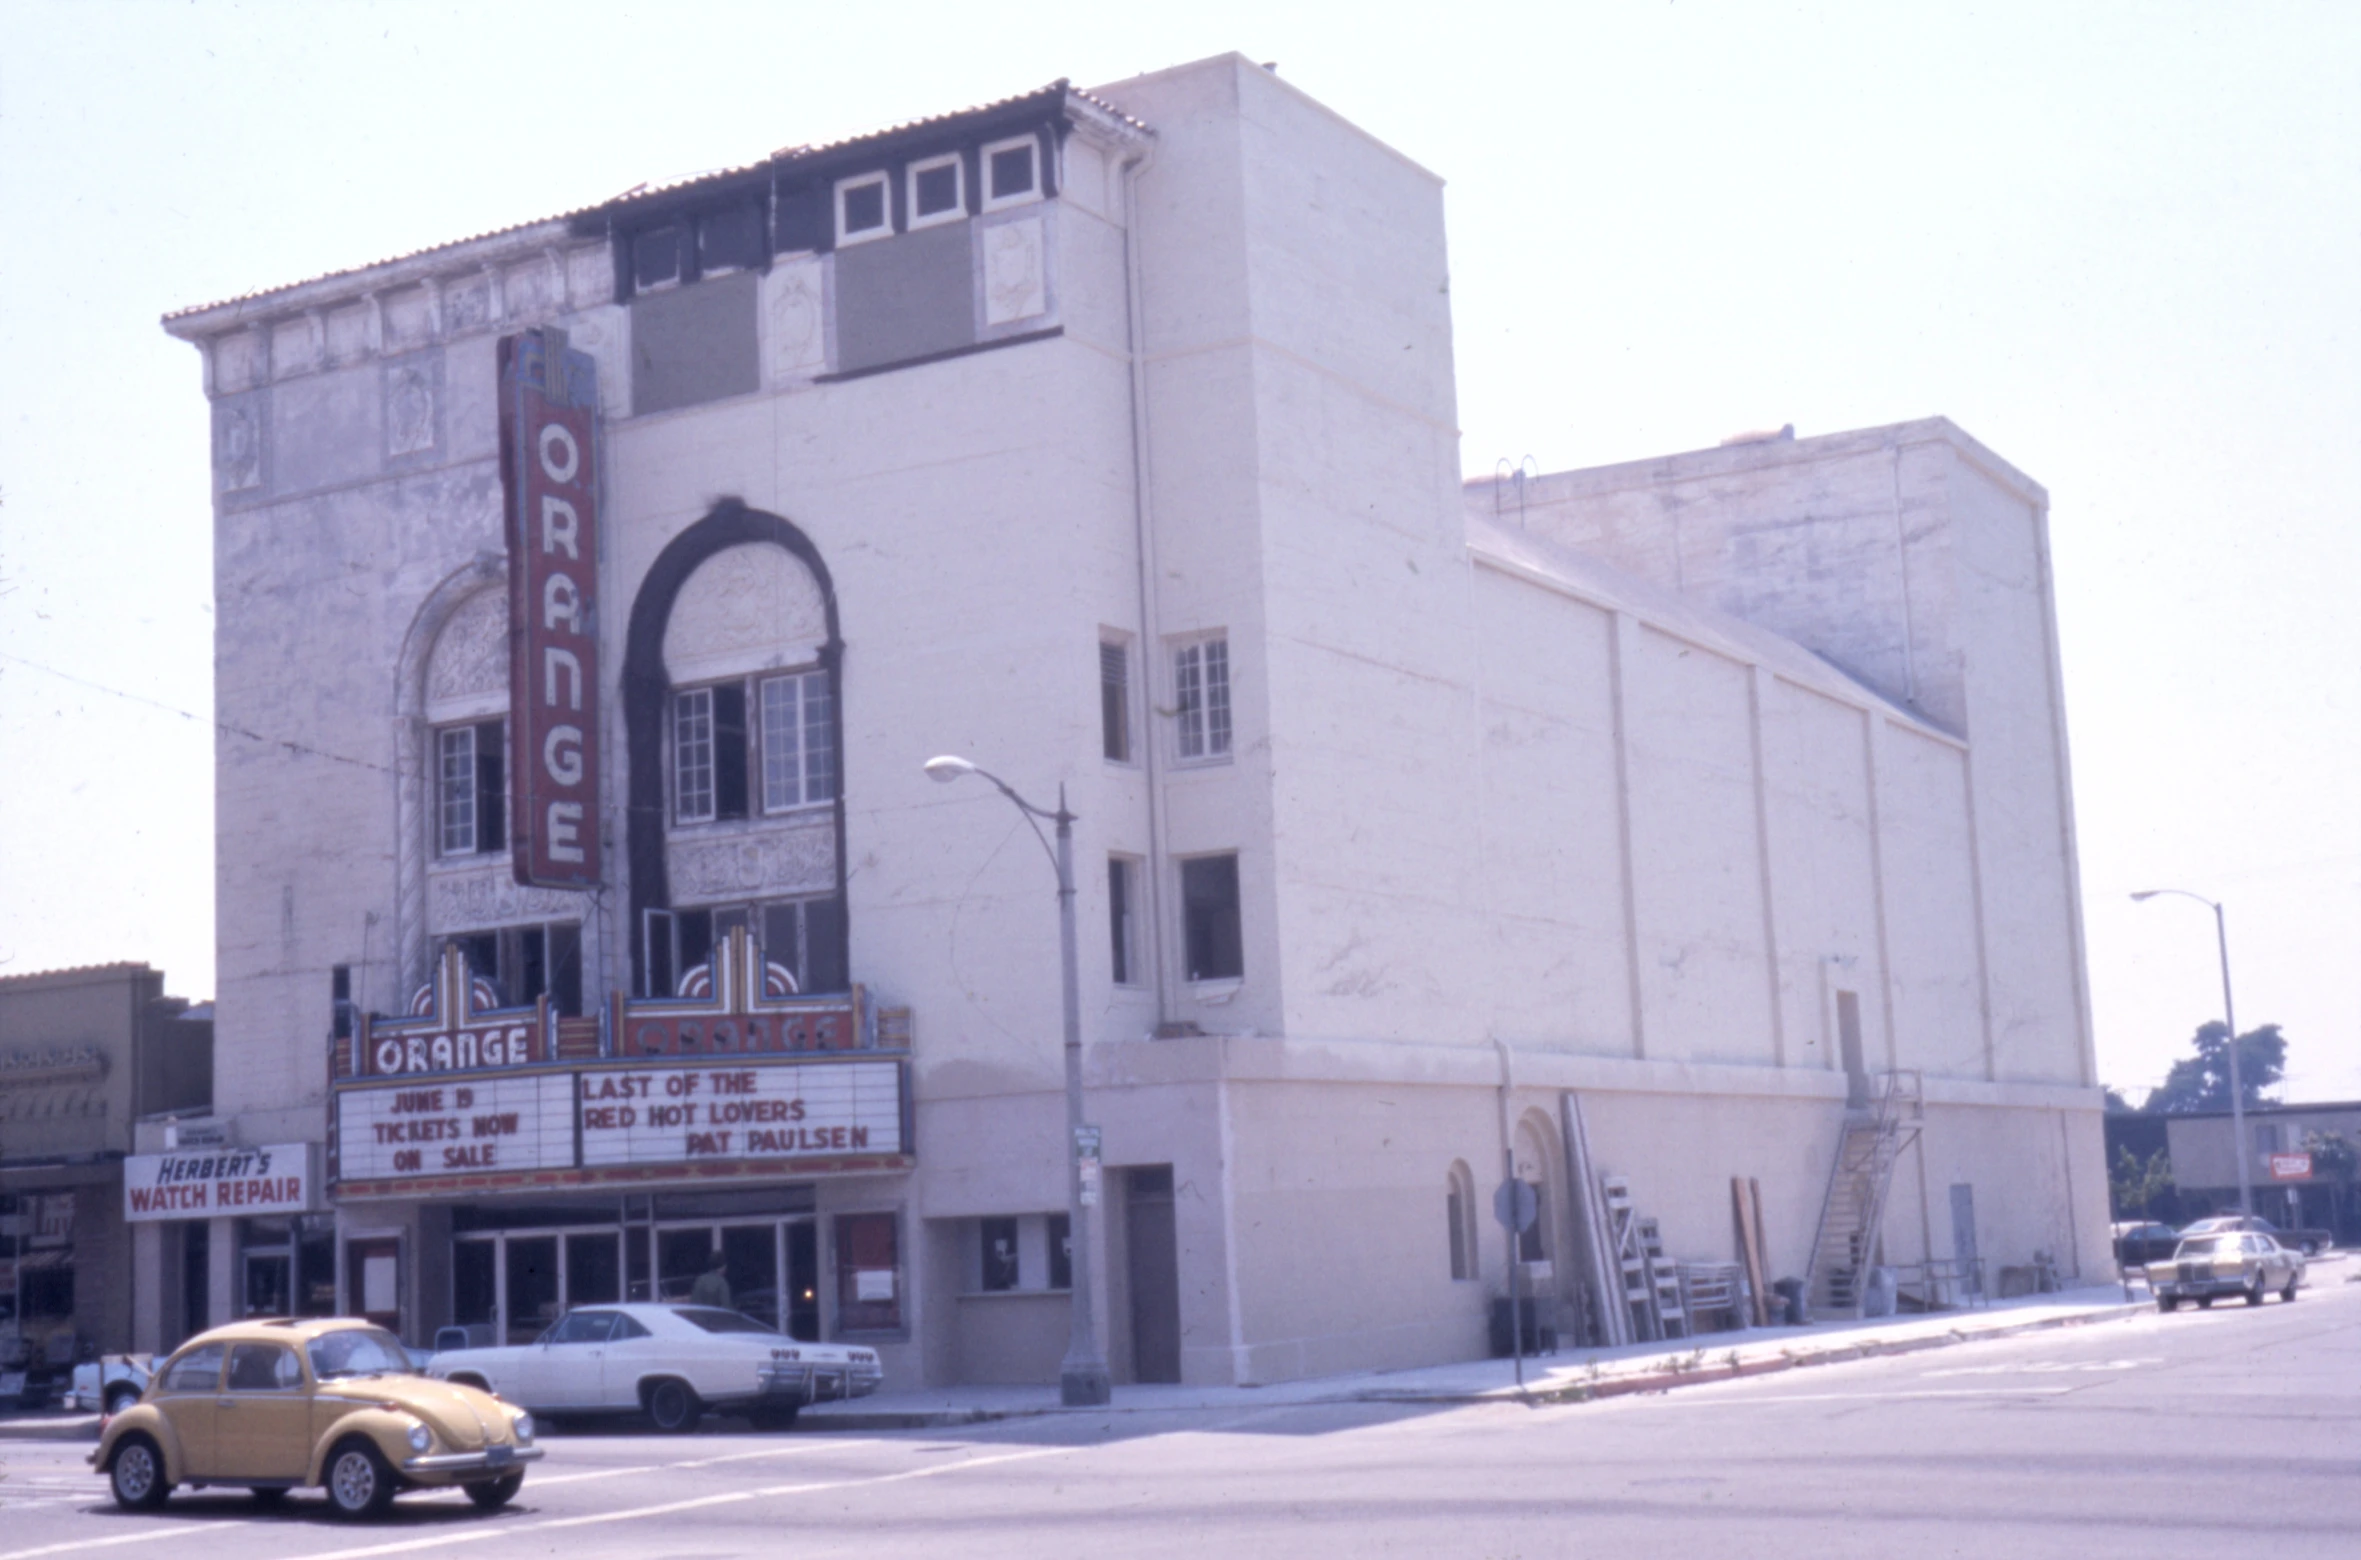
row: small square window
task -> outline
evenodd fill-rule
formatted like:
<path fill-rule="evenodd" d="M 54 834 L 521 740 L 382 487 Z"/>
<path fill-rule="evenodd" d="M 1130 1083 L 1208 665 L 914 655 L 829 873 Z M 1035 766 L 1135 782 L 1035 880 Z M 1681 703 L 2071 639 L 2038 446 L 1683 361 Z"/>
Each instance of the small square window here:
<path fill-rule="evenodd" d="M 988 144 L 981 150 L 985 192 L 984 207 L 987 211 L 1038 200 L 1041 195 L 1041 180 L 1039 174 L 1039 140 L 1030 135 Z"/>
<path fill-rule="evenodd" d="M 835 188 L 837 213 L 837 241 L 840 245 L 862 242 L 889 235 L 892 229 L 888 201 L 887 174 L 880 172 L 838 182 Z"/>
<path fill-rule="evenodd" d="M 914 230 L 955 220 L 965 215 L 962 160 L 956 153 L 912 163 L 908 169 L 909 227 Z"/>

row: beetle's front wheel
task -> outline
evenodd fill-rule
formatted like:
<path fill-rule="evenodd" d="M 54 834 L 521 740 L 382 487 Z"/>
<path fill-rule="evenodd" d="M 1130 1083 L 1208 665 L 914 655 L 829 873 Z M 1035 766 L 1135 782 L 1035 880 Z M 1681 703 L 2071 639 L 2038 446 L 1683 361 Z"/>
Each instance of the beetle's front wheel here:
<path fill-rule="evenodd" d="M 109 1467 L 111 1493 L 119 1505 L 130 1510 L 155 1510 L 163 1505 L 172 1488 L 159 1449 L 146 1435 L 131 1434 L 114 1451 Z"/>
<path fill-rule="evenodd" d="M 330 1504 L 339 1516 L 355 1519 L 380 1517 L 390 1506 L 395 1493 L 393 1473 L 371 1443 L 357 1437 L 343 1443 L 331 1454 L 324 1481 Z"/>

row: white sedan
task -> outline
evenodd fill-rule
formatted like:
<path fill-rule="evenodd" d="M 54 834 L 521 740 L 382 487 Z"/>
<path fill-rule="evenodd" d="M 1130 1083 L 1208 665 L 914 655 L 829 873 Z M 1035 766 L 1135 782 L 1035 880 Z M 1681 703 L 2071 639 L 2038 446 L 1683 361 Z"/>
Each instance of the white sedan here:
<path fill-rule="evenodd" d="M 759 1429 L 786 1428 L 804 1404 L 869 1395 L 883 1383 L 877 1353 L 865 1348 L 802 1342 L 735 1311 L 688 1304 L 632 1303 L 583 1307 L 566 1312 L 532 1345 L 448 1350 L 431 1357 L 429 1375 L 484 1388 L 544 1416 L 644 1411 L 661 1431 L 678 1433 L 693 1430 L 706 1410 L 747 1415 Z"/>

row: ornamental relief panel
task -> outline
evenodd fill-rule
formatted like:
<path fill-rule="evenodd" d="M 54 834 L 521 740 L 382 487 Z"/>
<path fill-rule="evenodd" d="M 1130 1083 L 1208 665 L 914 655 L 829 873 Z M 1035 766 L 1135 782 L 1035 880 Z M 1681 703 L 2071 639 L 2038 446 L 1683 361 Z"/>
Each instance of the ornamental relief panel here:
<path fill-rule="evenodd" d="M 589 920 L 595 912 L 591 895 L 522 886 L 514 881 L 504 856 L 487 865 L 453 869 L 437 868 L 430 870 L 428 888 L 428 927 L 431 934 L 557 919 Z"/>
<path fill-rule="evenodd" d="M 662 655 L 669 675 L 677 683 L 759 669 L 813 664 L 827 635 L 825 603 L 813 578 L 798 558 L 768 542 L 733 546 L 713 555 L 695 569 L 679 593 L 667 623 Z"/>
<path fill-rule="evenodd" d="M 504 701 L 509 679 L 508 614 L 505 592 L 496 588 L 477 592 L 452 613 L 436 640 L 426 674 L 426 698 L 431 719 L 436 705 L 460 701 L 480 701 L 484 696 L 499 695 Z"/>
<path fill-rule="evenodd" d="M 724 836 L 674 837 L 667 848 L 671 899 L 676 906 L 740 899 L 829 893 L 835 889 L 834 814 L 824 810 L 786 823 L 763 823 Z"/>

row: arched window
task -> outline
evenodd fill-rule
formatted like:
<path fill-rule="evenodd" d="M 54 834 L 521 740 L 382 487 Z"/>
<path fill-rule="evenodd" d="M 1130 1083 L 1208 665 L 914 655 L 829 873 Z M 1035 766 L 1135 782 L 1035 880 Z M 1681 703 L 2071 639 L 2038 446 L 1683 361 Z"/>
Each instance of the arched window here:
<path fill-rule="evenodd" d="M 633 954 L 643 995 L 669 994 L 736 928 L 746 929 L 767 962 L 782 966 L 804 992 L 841 991 L 850 985 L 842 862 L 842 718 L 839 650 L 832 582 L 810 541 L 784 521 L 726 500 L 663 549 L 633 602 L 623 686 L 628 742 Z"/>
<path fill-rule="evenodd" d="M 1454 1161 L 1447 1175 L 1447 1224 L 1451 1278 L 1456 1281 L 1470 1281 L 1480 1276 L 1477 1244 L 1478 1222 L 1472 1174 L 1464 1161 Z"/>

